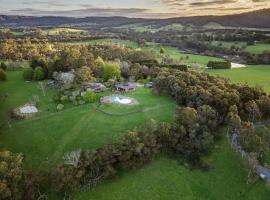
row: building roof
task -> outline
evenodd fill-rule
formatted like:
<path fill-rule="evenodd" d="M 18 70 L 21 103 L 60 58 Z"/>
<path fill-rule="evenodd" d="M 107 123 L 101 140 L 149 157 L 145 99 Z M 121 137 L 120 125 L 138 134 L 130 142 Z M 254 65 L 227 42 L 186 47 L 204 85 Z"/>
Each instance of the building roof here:
<path fill-rule="evenodd" d="M 133 83 L 128 82 L 124 83 L 118 83 L 114 86 L 117 88 L 125 89 L 126 90 L 131 89 L 135 89 L 137 85 L 135 84 L 137 83 Z"/>

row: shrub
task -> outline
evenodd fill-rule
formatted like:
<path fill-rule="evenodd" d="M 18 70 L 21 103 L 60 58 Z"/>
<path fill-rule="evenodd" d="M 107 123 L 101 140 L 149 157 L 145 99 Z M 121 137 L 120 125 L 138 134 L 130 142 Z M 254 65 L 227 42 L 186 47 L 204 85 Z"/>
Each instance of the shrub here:
<path fill-rule="evenodd" d="M 33 76 L 33 79 L 37 81 L 42 80 L 44 80 L 45 76 L 45 73 L 43 69 L 44 68 L 38 67 L 36 68 L 35 68 Z"/>
<path fill-rule="evenodd" d="M 4 71 L 7 70 L 7 66 L 3 61 L 0 65 L 0 68 L 4 70 Z"/>
<path fill-rule="evenodd" d="M 104 66 L 104 71 L 103 78 L 105 82 L 112 78 L 119 79 L 120 77 L 121 72 L 120 70 L 120 66 L 118 64 L 110 63 L 106 63 Z"/>
<path fill-rule="evenodd" d="M 92 103 L 96 101 L 97 99 L 97 98 L 96 94 L 92 91 L 87 91 L 85 95 L 84 94 L 84 98 L 83 98 L 85 102 Z"/>
<path fill-rule="evenodd" d="M 26 67 L 25 69 L 24 67 L 23 74 L 23 78 L 26 80 L 30 80 L 28 81 L 32 80 L 33 76 L 33 72 L 34 73 L 32 68 L 28 67 Z"/>
<path fill-rule="evenodd" d="M 94 76 L 93 75 L 92 70 L 88 67 L 85 66 L 80 68 L 76 71 L 76 80 L 78 83 L 89 82 L 94 82 L 96 80 Z"/>
<path fill-rule="evenodd" d="M 0 69 L 0 81 L 5 81 L 6 79 L 6 74 L 3 69 Z"/>
<path fill-rule="evenodd" d="M 78 103 L 80 105 L 84 105 L 86 102 L 83 100 L 79 100 Z"/>
<path fill-rule="evenodd" d="M 228 61 L 209 61 L 207 65 L 207 67 L 211 68 L 212 69 L 231 69 L 231 63 Z"/>
<path fill-rule="evenodd" d="M 64 105 L 62 104 L 58 104 L 56 109 L 58 110 L 56 111 L 60 111 L 64 109 Z"/>
<path fill-rule="evenodd" d="M 68 96 L 64 95 L 63 96 L 62 95 L 60 99 L 61 103 L 67 103 L 69 100 Z"/>

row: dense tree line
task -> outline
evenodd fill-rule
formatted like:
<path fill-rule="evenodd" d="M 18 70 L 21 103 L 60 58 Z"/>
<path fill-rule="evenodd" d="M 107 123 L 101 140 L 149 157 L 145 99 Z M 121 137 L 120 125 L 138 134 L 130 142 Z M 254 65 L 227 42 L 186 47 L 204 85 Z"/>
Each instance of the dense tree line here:
<path fill-rule="evenodd" d="M 178 104 L 196 108 L 205 104 L 214 108 L 218 113 L 219 122 L 223 123 L 229 110 L 230 106 L 237 106 L 241 118 L 246 120 L 257 119 L 261 117 L 267 117 L 270 113 L 269 107 L 270 105 L 270 98 L 260 87 L 252 87 L 245 85 L 238 85 L 229 83 L 226 79 L 210 76 L 209 74 L 193 72 L 186 72 L 167 68 L 163 68 L 154 81 L 154 88 L 157 93 L 170 95 L 175 99 Z"/>

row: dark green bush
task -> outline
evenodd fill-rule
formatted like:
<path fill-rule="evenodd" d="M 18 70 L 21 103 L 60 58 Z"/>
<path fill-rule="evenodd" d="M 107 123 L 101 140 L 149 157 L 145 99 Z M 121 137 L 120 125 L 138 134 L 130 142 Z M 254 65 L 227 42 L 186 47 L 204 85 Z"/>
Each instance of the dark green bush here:
<path fill-rule="evenodd" d="M 3 69 L 0 69 L 0 81 L 5 81 L 6 79 L 6 74 Z"/>
<path fill-rule="evenodd" d="M 1 62 L 0 67 L 2 69 L 5 71 L 7 70 L 7 65 L 3 62 Z"/>
<path fill-rule="evenodd" d="M 25 69 L 24 67 L 23 74 L 23 78 L 26 80 L 30 80 L 28 81 L 32 80 L 33 76 L 33 69 L 30 67 L 26 67 Z"/>
<path fill-rule="evenodd" d="M 44 80 L 45 76 L 45 72 L 44 72 L 43 68 L 39 67 L 36 67 L 34 71 L 33 78 L 33 79 L 37 81 Z"/>
<path fill-rule="evenodd" d="M 231 63 L 228 61 L 209 61 L 207 65 L 208 68 L 215 69 L 231 69 Z"/>

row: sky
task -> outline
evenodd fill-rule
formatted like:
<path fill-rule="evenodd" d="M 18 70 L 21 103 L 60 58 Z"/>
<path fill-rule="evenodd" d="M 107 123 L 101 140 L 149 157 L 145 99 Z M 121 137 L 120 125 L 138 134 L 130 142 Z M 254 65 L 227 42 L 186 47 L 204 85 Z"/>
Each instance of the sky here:
<path fill-rule="evenodd" d="M 152 18 L 164 18 L 184 16 L 207 15 L 217 15 L 234 14 L 256 10 L 266 8 L 270 8 L 270 0 L 0 0 L 0 14 L 9 15 L 45 16 L 61 16 L 76 17 L 99 16 L 124 16 L 129 17 Z"/>

